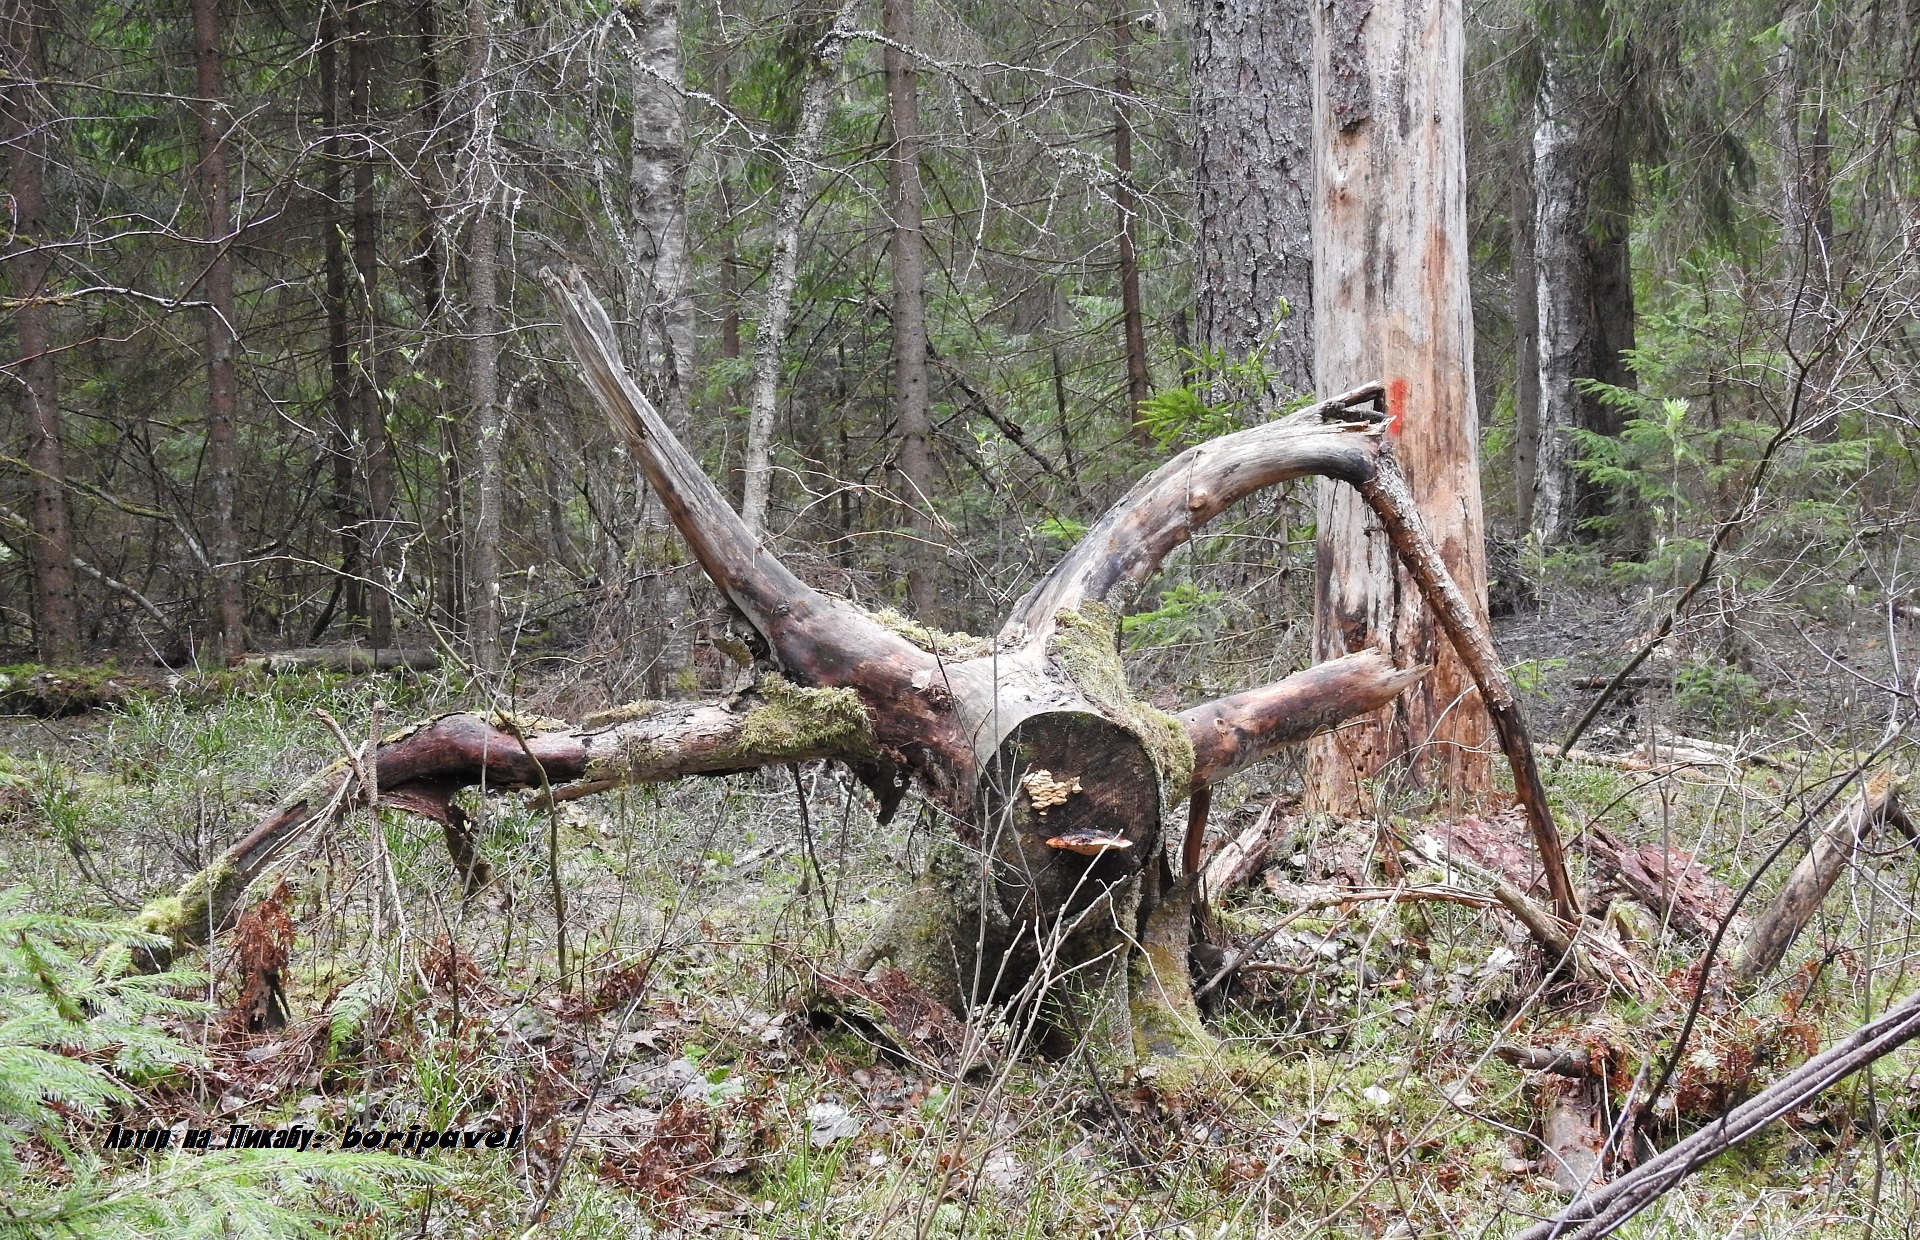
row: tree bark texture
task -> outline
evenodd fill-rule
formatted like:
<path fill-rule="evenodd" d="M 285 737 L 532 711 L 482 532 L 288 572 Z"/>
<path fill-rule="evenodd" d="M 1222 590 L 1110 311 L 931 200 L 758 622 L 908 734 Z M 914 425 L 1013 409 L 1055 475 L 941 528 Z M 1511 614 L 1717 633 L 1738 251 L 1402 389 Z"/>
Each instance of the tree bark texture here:
<path fill-rule="evenodd" d="M 1540 373 L 1538 364 L 1539 308 L 1535 253 L 1532 135 L 1530 131 L 1516 144 L 1509 213 L 1512 224 L 1512 302 L 1514 325 L 1514 453 L 1516 517 L 1520 530 L 1532 530 L 1539 465 L 1540 427 Z"/>
<path fill-rule="evenodd" d="M 688 249 L 686 185 L 688 158 L 687 115 L 678 0 L 657 0 L 629 10 L 633 39 L 633 91 L 628 233 L 628 305 L 640 331 L 644 373 L 657 393 L 665 425 L 677 436 L 684 436 L 690 424 L 694 368 L 694 317 Z M 638 654 L 646 665 L 645 692 L 656 698 L 683 687 L 692 665 L 692 632 L 687 623 L 690 596 L 684 578 L 673 570 L 686 561 L 662 502 L 651 497 L 644 504 L 634 572 L 642 577 L 637 599 Z"/>
<path fill-rule="evenodd" d="M 1602 178 L 1624 179 L 1617 152 L 1610 150 L 1604 58 L 1580 48 L 1572 35 L 1548 37 L 1535 98 L 1531 153 L 1531 264 L 1534 338 L 1532 391 L 1538 402 L 1532 437 L 1533 463 L 1525 506 L 1532 530 L 1548 545 L 1564 543 L 1576 534 L 1580 521 L 1604 514 L 1604 493 L 1574 469 L 1580 451 L 1569 432 L 1575 428 L 1610 436 L 1620 433 L 1624 416 L 1578 386 L 1584 378 L 1624 386 L 1633 381 L 1621 355 L 1633 343 L 1633 310 L 1626 219 L 1618 204 L 1605 201 L 1625 191 L 1601 184 Z"/>
<path fill-rule="evenodd" d="M 1836 267 L 1832 186 L 1834 172 L 1830 114 L 1825 89 L 1822 37 L 1835 37 L 1824 27 L 1821 6 L 1806 3 L 1792 8 L 1782 22 L 1777 74 L 1780 111 L 1777 126 L 1781 179 L 1781 249 L 1786 259 L 1785 284 L 1780 295 L 1788 311 L 1787 340 L 1794 364 L 1803 370 L 1797 416 L 1816 434 L 1831 435 L 1836 380 L 1843 354 L 1828 334 L 1842 315 L 1839 299 L 1846 273 Z"/>
<path fill-rule="evenodd" d="M 1199 0 L 1195 7 L 1191 76 L 1196 141 L 1195 190 L 1196 336 L 1206 354 L 1228 364 L 1251 362 L 1263 367 L 1267 377 L 1254 396 L 1265 414 L 1286 399 L 1315 389 L 1315 265 L 1313 235 L 1313 18 L 1309 1 Z M 1344 374 L 1331 382 L 1351 387 L 1361 380 Z"/>
<path fill-rule="evenodd" d="M 44 98 L 39 6 L 32 0 L 9 0 L 4 9 L 4 69 L 12 84 L 0 94 L 14 215 L 6 267 L 13 272 L 14 319 L 19 361 L 18 396 L 28 439 L 27 460 L 33 473 L 31 516 L 33 575 L 33 620 L 39 657 L 46 663 L 69 663 L 79 654 L 80 634 L 74 576 L 75 546 L 67 501 L 51 310 L 46 300 L 54 266 L 46 234 L 45 175 L 49 131 L 45 122 L 54 113 Z"/>
<path fill-rule="evenodd" d="M 390 440 L 381 403 L 378 361 L 378 220 L 375 196 L 375 162 L 379 151 L 373 134 L 371 4 L 347 8 L 349 104 L 354 133 L 352 253 L 356 281 L 358 365 L 353 370 L 352 405 L 366 491 L 364 558 L 371 584 L 367 594 L 369 639 L 376 648 L 392 644 L 392 575 L 395 484 Z"/>
<path fill-rule="evenodd" d="M 1388 438 L 1443 565 L 1473 608 L 1483 614 L 1486 585 L 1471 358 L 1472 326 L 1467 273 L 1462 95 L 1463 31 L 1459 0 L 1424 0 L 1402 5 L 1334 0 L 1321 13 L 1315 36 L 1318 89 L 1314 122 L 1319 210 L 1315 234 L 1315 371 L 1323 390 L 1337 390 L 1377 375 L 1385 382 Z M 1318 503 L 1315 656 L 1323 661 L 1379 644 L 1401 665 L 1431 664 L 1435 671 L 1394 705 L 1309 746 L 1308 795 L 1318 807 L 1352 813 L 1368 807 L 1362 781 L 1386 775 L 1469 799 L 1491 788 L 1489 721 L 1466 666 L 1448 645 L 1359 493 L 1323 482 Z"/>
<path fill-rule="evenodd" d="M 815 48 L 803 88 L 796 129 L 783 155 L 780 191 L 772 222 L 772 243 L 766 287 L 753 348 L 753 378 L 743 459 L 743 501 L 740 515 L 756 537 L 765 530 L 770 504 L 773 436 L 777 410 L 782 353 L 797 279 L 800 225 L 809 199 L 813 172 L 847 40 L 845 2 L 836 5 L 826 34 Z"/>
<path fill-rule="evenodd" d="M 503 489 L 501 468 L 505 423 L 498 384 L 498 234 L 499 188 L 494 156 L 493 88 L 489 78 L 492 43 L 492 17 L 490 0 L 467 0 L 468 97 L 472 115 L 470 193 L 474 208 L 468 271 L 469 327 L 469 398 L 473 411 L 475 463 L 473 473 L 473 526 L 470 536 L 470 643 L 476 665 L 485 673 L 496 674 L 501 670 L 502 611 L 500 590 Z"/>
<path fill-rule="evenodd" d="M 939 623 L 936 535 L 931 509 L 934 491 L 929 440 L 931 431 L 927 367 L 928 340 L 916 60 L 911 51 L 915 36 L 914 0 L 883 0 L 883 29 L 889 43 L 882 47 L 890 137 L 888 172 L 889 207 L 892 220 L 891 249 L 894 410 L 900 500 L 907 505 L 909 537 L 905 550 L 907 593 L 914 614 L 930 625 Z"/>
<path fill-rule="evenodd" d="M 235 242 L 229 197 L 226 143 L 230 118 L 225 107 L 221 42 L 222 19 L 219 0 L 193 0 L 191 15 L 195 54 L 199 152 L 198 178 L 208 250 L 203 282 L 207 305 L 204 316 L 209 391 L 205 423 L 210 496 L 208 552 L 212 565 L 211 647 L 217 660 L 245 649 L 243 581 L 239 534 L 235 512 L 237 387 L 234 358 L 236 339 L 231 251 Z"/>

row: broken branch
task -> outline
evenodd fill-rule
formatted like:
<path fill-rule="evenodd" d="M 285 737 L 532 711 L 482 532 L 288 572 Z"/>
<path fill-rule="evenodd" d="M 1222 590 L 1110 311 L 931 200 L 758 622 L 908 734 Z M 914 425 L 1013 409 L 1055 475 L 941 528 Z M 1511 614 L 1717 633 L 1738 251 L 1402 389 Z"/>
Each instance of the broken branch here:
<path fill-rule="evenodd" d="M 1777 965 L 1824 900 L 1860 844 L 1873 832 L 1887 825 L 1910 830 L 1896 795 L 1896 787 L 1890 774 L 1882 770 L 1831 819 L 1765 911 L 1755 921 L 1753 929 L 1741 947 L 1733 968 L 1733 984 L 1740 989 L 1752 988 Z"/>
<path fill-rule="evenodd" d="M 1770 1123 L 1807 1105 L 1824 1090 L 1920 1036 L 1920 993 L 1901 1002 L 1737 1108 L 1720 1121 L 1700 1129 L 1617 1180 L 1575 1200 L 1559 1215 L 1522 1232 L 1515 1240 L 1597 1240 L 1613 1232 L 1688 1175 L 1727 1150 L 1758 1133 Z"/>

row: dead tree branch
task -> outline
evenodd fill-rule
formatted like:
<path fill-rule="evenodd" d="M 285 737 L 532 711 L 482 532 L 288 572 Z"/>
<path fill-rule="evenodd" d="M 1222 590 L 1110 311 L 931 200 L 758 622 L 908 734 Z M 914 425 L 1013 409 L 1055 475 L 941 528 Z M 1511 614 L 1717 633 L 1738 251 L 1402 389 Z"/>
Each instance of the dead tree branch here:
<path fill-rule="evenodd" d="M 1609 1235 L 1684 1178 L 1729 1149 L 1751 1137 L 1777 1119 L 1808 1106 L 1821 1092 L 1920 1036 L 1920 996 L 1909 997 L 1729 1113 L 1726 1117 L 1697 1131 L 1647 1161 L 1625 1176 L 1574 1201 L 1559 1216 L 1523 1231 L 1515 1240 L 1594 1240 Z"/>

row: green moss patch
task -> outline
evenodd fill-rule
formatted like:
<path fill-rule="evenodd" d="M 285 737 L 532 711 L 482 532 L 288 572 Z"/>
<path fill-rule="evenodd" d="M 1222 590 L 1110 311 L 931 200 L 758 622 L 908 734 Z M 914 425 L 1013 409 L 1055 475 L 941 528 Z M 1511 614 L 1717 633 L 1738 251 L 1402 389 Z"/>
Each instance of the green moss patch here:
<path fill-rule="evenodd" d="M 1163 806 L 1174 807 L 1186 798 L 1190 790 L 1195 757 L 1192 745 L 1179 719 L 1139 699 L 1130 686 L 1116 648 L 1117 614 L 1102 602 L 1088 601 L 1078 609 L 1063 609 L 1055 615 L 1055 627 L 1047 650 L 1073 683 L 1096 707 L 1136 735 L 1147 749 L 1160 775 Z"/>

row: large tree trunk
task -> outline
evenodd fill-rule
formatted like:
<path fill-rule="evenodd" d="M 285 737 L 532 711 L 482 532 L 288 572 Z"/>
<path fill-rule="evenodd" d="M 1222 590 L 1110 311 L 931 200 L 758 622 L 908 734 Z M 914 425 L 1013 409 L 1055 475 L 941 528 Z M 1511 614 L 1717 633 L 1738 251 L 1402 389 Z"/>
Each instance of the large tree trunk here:
<path fill-rule="evenodd" d="M 1252 362 L 1266 370 L 1260 390 L 1217 394 L 1250 396 L 1266 412 L 1285 399 L 1315 389 L 1315 268 L 1312 215 L 1313 160 L 1308 140 L 1313 131 L 1312 8 L 1305 0 L 1283 0 L 1275 6 L 1252 0 L 1208 0 L 1196 4 L 1191 87 L 1198 149 L 1195 166 L 1197 337 L 1208 356 L 1228 364 Z"/>
<path fill-rule="evenodd" d="M 467 0 L 468 97 L 473 121 L 470 197 L 475 205 L 468 270 L 469 327 L 468 392 L 473 409 L 475 457 L 470 545 L 469 641 L 477 667 L 489 674 L 500 672 L 502 615 L 500 590 L 503 489 L 501 471 L 505 421 L 498 388 L 497 294 L 499 189 L 494 164 L 493 90 L 489 77 L 492 38 L 489 0 Z"/>
<path fill-rule="evenodd" d="M 236 311 L 233 292 L 231 253 L 234 242 L 229 199 L 226 143 L 229 121 L 224 97 L 220 0 L 192 0 L 192 19 L 195 54 L 199 150 L 198 178 L 209 251 L 204 277 L 206 352 L 209 390 L 205 423 L 210 494 L 208 554 L 213 566 L 212 651 L 217 661 L 245 649 L 243 577 L 236 509 L 237 459 L 236 431 L 237 387 L 234 359 Z"/>
<path fill-rule="evenodd" d="M 753 348 L 753 378 L 743 459 L 743 500 L 740 514 L 756 537 L 764 531 L 769 512 L 772 472 L 771 458 L 783 350 L 797 278 L 800 225 L 808 203 L 813 170 L 847 42 L 847 5 L 844 0 L 834 8 L 827 31 L 811 55 L 794 133 L 783 155 L 780 191 L 772 222 L 772 241 L 766 287 Z"/>
<path fill-rule="evenodd" d="M 660 408 L 669 431 L 684 437 L 690 424 L 694 366 L 694 319 L 687 237 L 687 113 L 679 22 L 679 0 L 657 0 L 653 5 L 633 7 L 633 88 L 627 300 L 641 340 L 643 373 L 661 396 Z M 687 621 L 689 592 L 682 576 L 673 570 L 685 561 L 662 502 L 651 496 L 643 505 L 635 568 L 641 577 L 636 614 L 646 693 L 658 698 L 683 688 L 692 664 L 692 633 Z"/>
<path fill-rule="evenodd" d="M 4 70 L 13 82 L 0 94 L 14 211 L 6 266 L 13 272 L 20 381 L 18 389 L 28 438 L 28 463 L 33 472 L 32 495 L 33 618 L 39 657 L 46 663 L 70 662 L 79 654 L 80 634 L 73 570 L 74 548 L 62 455 L 62 426 L 47 293 L 52 269 L 52 252 L 45 234 L 44 172 L 47 161 L 47 119 L 53 114 L 42 95 L 41 15 L 34 0 L 9 0 L 4 15 Z"/>
<path fill-rule="evenodd" d="M 1532 359 L 1537 410 L 1532 427 L 1531 493 L 1523 503 L 1532 530 L 1551 546 L 1574 536 L 1581 521 L 1603 514 L 1604 493 L 1574 468 L 1580 452 L 1570 433 L 1574 428 L 1611 436 L 1620 432 L 1623 416 L 1579 386 L 1587 378 L 1622 386 L 1633 381 L 1621 353 L 1632 344 L 1633 308 L 1624 205 L 1602 201 L 1626 193 L 1617 154 L 1609 150 L 1602 58 L 1576 47 L 1568 35 L 1548 38 L 1535 100 L 1531 153 L 1531 289 L 1535 335 Z"/>
<path fill-rule="evenodd" d="M 1416 0 L 1403 6 L 1332 0 L 1316 30 L 1318 194 L 1315 246 L 1316 374 L 1324 391 L 1379 376 L 1385 381 L 1390 441 L 1445 567 L 1476 610 L 1484 610 L 1485 576 L 1471 349 L 1462 103 L 1463 30 L 1459 0 Z M 1434 673 L 1390 708 L 1309 745 L 1308 793 L 1316 806 L 1352 814 L 1372 809 L 1363 782 L 1381 775 L 1469 799 L 1491 789 L 1489 720 L 1464 663 L 1454 655 L 1359 495 L 1324 482 L 1319 497 L 1315 654 L 1327 660 L 1379 643 L 1401 664 L 1434 664 Z"/>
<path fill-rule="evenodd" d="M 877 949 L 951 1004 L 1039 1002 L 1068 969 L 1099 978 L 1086 1012 L 1124 1054 L 1179 1054 L 1206 1045 L 1191 999 L 1186 947 L 1198 864 L 1175 882 L 1162 843 L 1162 818 L 1200 780 L 1223 778 L 1291 740 L 1384 703 L 1421 675 L 1370 651 L 1174 716 L 1148 706 L 1131 691 L 1117 652 L 1117 618 L 1167 555 L 1227 507 L 1258 490 L 1317 472 L 1359 488 L 1483 677 L 1488 699 L 1512 706 L 1511 688 L 1429 543 L 1383 443 L 1383 417 L 1354 407 L 1379 395 L 1377 385 L 1188 450 L 1136 485 L 1016 607 L 995 639 L 960 639 L 912 625 L 897 631 L 848 603 L 816 593 L 771 556 L 681 445 L 619 363 L 613 324 L 576 276 L 553 280 L 554 297 L 586 378 L 702 567 L 764 641 L 769 659 L 749 694 L 725 705 L 636 704 L 586 728 L 503 716 L 452 715 L 403 732 L 314 778 L 177 896 L 151 906 L 144 923 L 190 944 L 224 925 L 243 889 L 300 833 L 355 800 L 379 799 L 445 822 L 457 862 L 472 877 L 479 867 L 451 798 L 460 787 L 533 788 L 560 799 L 630 782 L 833 756 L 851 765 L 891 814 L 911 777 L 956 829 L 913 897 L 902 903 Z M 1555 844 L 1546 865 L 1565 876 Z"/>
<path fill-rule="evenodd" d="M 908 598 L 914 613 L 929 624 L 939 624 L 934 525 L 931 515 L 933 493 L 927 365 L 928 346 L 916 63 L 911 50 L 914 38 L 914 0 L 885 0 L 883 7 L 884 32 L 889 42 L 882 48 L 891 143 L 888 158 L 889 207 L 892 218 L 890 256 L 893 291 L 892 316 L 895 432 L 899 442 L 897 459 L 900 499 L 908 506 L 910 541 L 905 553 Z"/>

